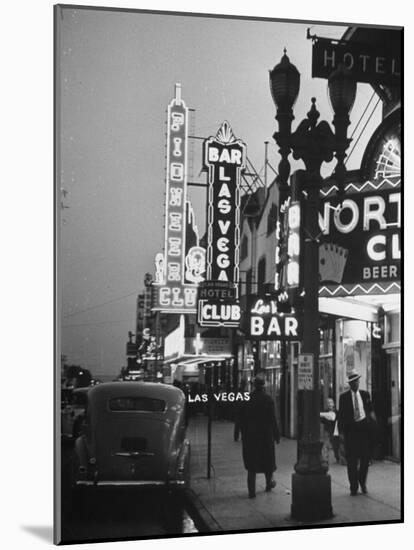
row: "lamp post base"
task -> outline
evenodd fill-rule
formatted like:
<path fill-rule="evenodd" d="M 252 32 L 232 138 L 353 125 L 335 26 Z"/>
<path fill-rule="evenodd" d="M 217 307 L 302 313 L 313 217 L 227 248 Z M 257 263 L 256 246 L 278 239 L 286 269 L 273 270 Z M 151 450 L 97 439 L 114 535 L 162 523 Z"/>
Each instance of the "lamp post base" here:
<path fill-rule="evenodd" d="M 302 521 L 315 521 L 332 518 L 333 512 L 331 502 L 331 477 L 326 474 L 304 474 L 294 473 L 292 476 L 292 493 L 291 518 Z"/>

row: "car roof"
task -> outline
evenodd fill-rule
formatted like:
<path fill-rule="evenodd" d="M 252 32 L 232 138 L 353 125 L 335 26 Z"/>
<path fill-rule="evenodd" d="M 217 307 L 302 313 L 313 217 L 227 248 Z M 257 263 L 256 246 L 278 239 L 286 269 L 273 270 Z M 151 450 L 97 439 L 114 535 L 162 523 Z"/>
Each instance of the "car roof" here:
<path fill-rule="evenodd" d="M 83 387 L 75 388 L 73 389 L 73 393 L 86 393 L 92 388 L 88 386 L 89 387 Z"/>
<path fill-rule="evenodd" d="M 136 396 L 143 397 L 147 397 L 165 400 L 169 404 L 174 403 L 179 399 L 183 398 L 183 392 L 175 386 L 165 384 L 137 381 L 139 382 L 123 381 L 117 382 L 105 382 L 93 387 L 89 388 L 89 392 L 88 396 L 91 401 L 106 399 L 110 397 L 132 397 Z"/>

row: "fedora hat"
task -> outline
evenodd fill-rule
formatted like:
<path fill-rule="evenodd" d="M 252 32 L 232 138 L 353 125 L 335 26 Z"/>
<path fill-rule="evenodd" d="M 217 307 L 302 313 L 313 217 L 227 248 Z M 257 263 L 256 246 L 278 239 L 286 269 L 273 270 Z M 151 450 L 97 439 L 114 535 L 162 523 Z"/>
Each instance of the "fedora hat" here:
<path fill-rule="evenodd" d="M 348 373 L 347 378 L 347 382 L 349 383 L 353 381 L 357 380 L 362 377 L 361 376 L 360 374 L 355 371 L 357 370 L 352 370 L 352 371 Z"/>

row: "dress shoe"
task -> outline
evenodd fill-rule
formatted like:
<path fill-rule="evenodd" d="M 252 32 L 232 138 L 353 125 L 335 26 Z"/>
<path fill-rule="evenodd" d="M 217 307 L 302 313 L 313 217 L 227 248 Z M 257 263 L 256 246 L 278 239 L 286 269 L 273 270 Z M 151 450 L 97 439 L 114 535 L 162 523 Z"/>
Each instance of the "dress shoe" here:
<path fill-rule="evenodd" d="M 270 492 L 272 489 L 276 487 L 276 482 L 275 480 L 271 480 L 269 484 L 266 485 L 266 489 L 265 490 L 266 492 Z"/>
<path fill-rule="evenodd" d="M 353 496 L 357 496 L 358 493 L 357 490 L 351 490 L 350 495 Z"/>
<path fill-rule="evenodd" d="M 361 483 L 360 485 L 362 493 L 365 494 L 367 494 L 368 490 L 367 492 L 367 489 L 366 485 Z"/>
<path fill-rule="evenodd" d="M 256 494 L 254 493 L 249 493 L 248 498 L 249 496 L 249 500 L 250 499 L 256 498 Z"/>

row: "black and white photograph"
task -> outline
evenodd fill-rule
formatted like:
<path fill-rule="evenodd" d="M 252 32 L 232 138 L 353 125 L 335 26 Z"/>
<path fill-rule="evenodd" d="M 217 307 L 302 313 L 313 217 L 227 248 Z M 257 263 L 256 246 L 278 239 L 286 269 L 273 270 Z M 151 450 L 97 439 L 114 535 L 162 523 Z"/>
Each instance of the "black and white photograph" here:
<path fill-rule="evenodd" d="M 349 21 L 266 17 L 239 15 L 183 12 L 56 4 L 54 10 L 55 401 L 54 543 L 65 544 L 288 531 L 403 523 L 404 519 L 403 473 L 404 378 L 401 326 L 403 201 L 402 196 L 402 112 L 404 25 L 389 25 L 385 13 L 378 24 L 358 23 L 358 12 L 349 13 Z"/>

